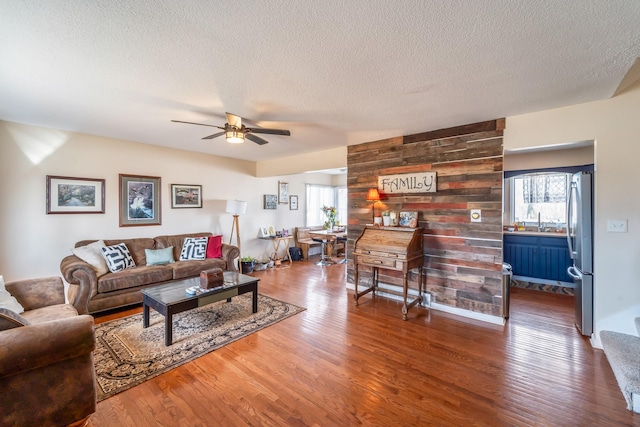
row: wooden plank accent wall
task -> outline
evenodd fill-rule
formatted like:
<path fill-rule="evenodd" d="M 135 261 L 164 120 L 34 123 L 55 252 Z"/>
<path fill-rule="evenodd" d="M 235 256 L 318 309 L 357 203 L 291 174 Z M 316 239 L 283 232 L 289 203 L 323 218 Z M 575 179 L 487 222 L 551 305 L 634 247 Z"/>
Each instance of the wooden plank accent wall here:
<path fill-rule="evenodd" d="M 504 118 L 491 121 L 382 140 L 348 147 L 348 178 L 349 218 L 348 234 L 349 254 L 353 249 L 353 242 L 361 233 L 365 224 L 372 223 L 372 203 L 365 200 L 368 189 L 377 186 L 377 176 L 427 171 L 437 171 L 437 193 L 397 194 L 382 195 L 383 200 L 375 205 L 375 210 L 418 211 L 420 226 L 424 228 L 423 242 L 424 246 L 426 287 L 437 303 L 494 316 L 502 316 L 502 294 L 502 242 L 503 140 Z M 399 286 L 403 280 L 397 273 L 380 270 L 380 282 Z M 482 223 L 471 223 L 470 209 L 482 209 Z M 353 282 L 353 262 L 348 264 L 348 280 Z M 411 281 L 417 280 L 417 274 L 412 274 Z M 367 276 L 362 268 L 361 275 Z"/>

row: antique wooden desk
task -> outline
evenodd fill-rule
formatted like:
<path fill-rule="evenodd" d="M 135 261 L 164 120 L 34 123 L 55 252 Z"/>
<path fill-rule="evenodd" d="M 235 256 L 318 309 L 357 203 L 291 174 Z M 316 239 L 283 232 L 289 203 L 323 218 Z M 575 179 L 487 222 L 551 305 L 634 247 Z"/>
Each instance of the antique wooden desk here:
<path fill-rule="evenodd" d="M 378 268 L 400 271 L 403 273 L 403 301 L 402 314 L 403 320 L 407 319 L 408 310 L 415 305 L 422 302 L 423 280 L 423 228 L 385 227 L 367 226 L 355 242 L 354 257 L 354 275 L 355 293 L 354 297 L 357 305 L 360 297 L 370 292 L 374 293 L 378 285 Z M 408 293 L 408 272 L 414 268 L 418 268 L 420 274 L 417 298 L 410 302 L 407 301 Z M 360 292 L 358 290 L 359 266 L 372 267 L 372 282 L 370 287 Z"/>

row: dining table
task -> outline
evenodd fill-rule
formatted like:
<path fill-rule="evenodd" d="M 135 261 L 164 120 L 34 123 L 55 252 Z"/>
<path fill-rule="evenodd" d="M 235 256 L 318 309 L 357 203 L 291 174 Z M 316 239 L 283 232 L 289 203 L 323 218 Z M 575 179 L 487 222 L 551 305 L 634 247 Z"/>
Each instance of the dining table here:
<path fill-rule="evenodd" d="M 338 238 L 342 238 L 347 236 L 346 228 L 342 229 L 336 230 L 311 230 L 309 233 L 310 237 L 323 240 L 327 241 L 323 246 L 323 252 L 321 262 L 328 263 L 335 263 L 331 260 L 331 256 L 333 251 L 333 246 Z M 346 244 L 345 246 L 345 252 L 346 250 Z"/>

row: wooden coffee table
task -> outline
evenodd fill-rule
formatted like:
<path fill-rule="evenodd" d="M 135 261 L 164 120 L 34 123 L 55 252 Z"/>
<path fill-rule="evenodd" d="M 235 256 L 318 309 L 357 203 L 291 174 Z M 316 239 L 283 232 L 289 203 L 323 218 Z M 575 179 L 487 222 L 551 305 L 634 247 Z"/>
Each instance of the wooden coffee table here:
<path fill-rule="evenodd" d="M 165 316 L 165 345 L 169 347 L 172 343 L 172 315 L 182 312 L 213 303 L 225 299 L 230 302 L 232 297 L 253 291 L 252 307 L 253 313 L 257 313 L 258 303 L 258 279 L 253 277 L 235 272 L 224 272 L 224 286 L 204 291 L 199 291 L 194 295 L 187 294 L 186 289 L 200 284 L 200 278 L 198 277 L 181 280 L 162 285 L 147 288 L 142 290 L 143 298 L 143 328 L 149 327 L 150 307 Z"/>

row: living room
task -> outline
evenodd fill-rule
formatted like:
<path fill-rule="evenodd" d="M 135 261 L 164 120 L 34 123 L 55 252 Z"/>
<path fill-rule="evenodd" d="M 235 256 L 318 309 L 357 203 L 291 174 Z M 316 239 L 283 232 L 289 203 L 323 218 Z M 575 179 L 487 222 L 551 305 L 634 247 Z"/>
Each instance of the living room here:
<path fill-rule="evenodd" d="M 305 146 L 306 140 L 297 136 L 296 129 L 306 136 L 326 125 L 306 122 L 316 113 L 319 122 L 332 103 L 304 109 L 304 102 L 283 112 L 278 102 L 279 89 L 267 90 L 254 104 L 242 98 L 252 96 L 236 88 L 244 86 L 234 81 L 236 91 L 230 89 L 233 73 L 214 72 L 216 82 L 182 95 L 176 81 L 203 79 L 204 70 L 163 79 L 167 91 L 153 99 L 162 87 L 146 88 L 143 97 L 133 99 L 134 88 L 145 87 L 146 75 L 161 67 L 152 60 L 140 74 L 127 76 L 112 64 L 112 81 L 104 80 L 98 91 L 83 99 L 85 80 L 71 92 L 61 89 L 65 77 L 73 81 L 70 65 L 57 70 L 54 59 L 42 62 L 22 51 L 29 63 L 18 71 L 9 64 L 22 63 L 18 54 L 6 46 L 19 36 L 11 36 L 3 47 L 8 59 L 0 67 L 7 74 L 0 91 L 4 96 L 0 109 L 0 187 L 3 201 L 0 205 L 0 272 L 7 281 L 60 275 L 60 260 L 69 254 L 75 242 L 86 239 L 143 237 L 203 231 L 224 235 L 224 241 L 230 240 L 233 216 L 225 211 L 226 200 L 239 199 L 247 201 L 247 213 L 240 217 L 242 253 L 262 257 L 269 251 L 268 243 L 256 237 L 261 226 L 272 225 L 279 229 L 305 225 L 304 198 L 306 183 L 335 185 L 334 178 L 326 174 L 305 172 L 348 167 L 348 148 L 366 143 L 505 117 L 504 148 L 513 152 L 593 140 L 597 179 L 595 183 L 594 263 L 597 276 L 594 299 L 595 332 L 590 344 L 600 347 L 598 332 L 605 329 L 633 334 L 633 319 L 640 314 L 640 266 L 637 262 L 640 201 L 636 196 L 635 174 L 640 126 L 636 113 L 640 102 L 639 64 L 628 57 L 640 57 L 632 42 L 592 62 L 588 74 L 596 75 L 604 68 L 617 66 L 609 81 L 588 98 L 579 95 L 590 86 L 566 87 L 567 98 L 547 105 L 534 96 L 549 82 L 539 81 L 516 95 L 534 98 L 528 106 L 516 105 L 479 113 L 437 115 L 440 104 L 422 105 L 429 82 L 412 85 L 408 92 L 419 96 L 393 100 L 383 113 L 405 104 L 425 118 L 402 126 L 393 125 L 349 128 L 349 117 L 360 120 L 359 114 L 342 115 L 330 132 L 319 137 L 327 142 L 327 146 L 309 144 L 306 150 L 291 145 Z M 224 139 L 200 140 L 211 132 L 207 128 L 170 123 L 171 118 L 217 125 L 225 123 L 220 118 L 227 109 L 250 118 L 265 118 L 264 122 L 282 128 L 291 124 L 292 137 L 264 137 L 280 151 L 275 155 L 261 153 L 258 146 L 245 140 L 244 156 L 236 156 Z M 105 179 L 105 214 L 46 215 L 46 176 Z M 158 146 L 136 137 L 135 131 L 112 133 L 87 132 L 83 124 L 92 124 L 115 109 L 114 104 L 100 113 L 86 113 L 83 108 L 109 98 L 109 88 L 120 84 L 124 96 L 118 99 L 127 112 L 153 104 L 139 119 L 149 128 L 157 124 L 183 141 L 185 150 L 157 139 Z M 161 225 L 142 227 L 119 227 L 119 174 L 150 176 L 161 178 Z M 201 185 L 203 206 L 198 209 L 172 209 L 170 184 Z M 299 196 L 300 207 L 297 211 L 282 203 L 274 210 L 263 209 L 265 194 L 277 194 L 279 181 L 287 181 L 289 194 Z M 597 11 L 603 18 L 598 28 L 605 32 L 615 23 L 631 21 L 638 9 L 613 8 L 613 12 Z M 54 107 L 38 108 L 38 85 L 55 89 L 45 97 L 73 110 L 56 126 L 56 117 L 63 114 Z M 342 109 L 372 113 L 366 120 L 376 124 L 383 112 L 374 113 L 374 100 L 366 99 L 364 103 Z M 371 202 L 350 199 L 350 219 L 370 214 Z M 628 219 L 628 233 L 607 232 L 607 220 Z M 340 101 L 362 98 L 363 92 L 344 95 L 351 83 L 335 82 Z M 147 43 L 136 53 L 148 59 L 156 45 L 137 33 Z M 12 15 L 18 21 L 38 7 L 31 5 Z M 118 128 L 125 122 L 105 120 L 100 129 Z M 389 82 L 403 71 L 388 64 Z M 618 25 L 620 33 L 637 34 L 636 28 Z M 271 30 L 265 25 L 255 37 L 267 39 Z M 484 93 L 468 103 L 479 105 L 489 97 Z M 272 62 L 252 48 L 255 60 Z M 51 78 L 35 71 L 53 67 Z M 20 27 L 2 18 L 5 30 Z M 341 62 L 332 56 L 331 66 L 342 70 Z M 551 58 L 544 65 L 566 60 L 563 56 Z M 362 38 L 373 37 L 372 31 L 361 29 Z M 329 85 L 313 94 L 312 98 L 328 92 Z M 348 287 L 348 277 L 339 277 L 343 289 Z M 95 69 L 111 66 L 96 59 Z M 126 14 L 120 9 L 108 12 L 121 17 Z M 31 69 L 31 79 L 17 75 Z M 260 91 L 258 84 L 246 83 L 253 91 Z M 292 91 L 301 94 L 306 88 L 297 85 Z M 450 83 L 444 92 L 454 92 L 455 83 Z M 95 40 L 97 47 L 109 44 L 106 40 Z M 201 144 L 215 144 L 215 153 Z M 351 71 L 355 76 L 362 69 L 354 65 Z M 261 80 L 262 87 L 269 87 L 269 79 Z M 406 88 L 395 86 L 395 91 L 404 93 Z M 162 22 L 157 13 L 145 12 Z M 274 88 L 278 79 L 270 75 Z M 225 48 L 215 53 L 224 57 Z M 311 71 L 302 67 L 301 76 Z M 462 95 L 456 108 L 462 109 Z M 216 93 L 214 101 L 206 93 Z"/>

